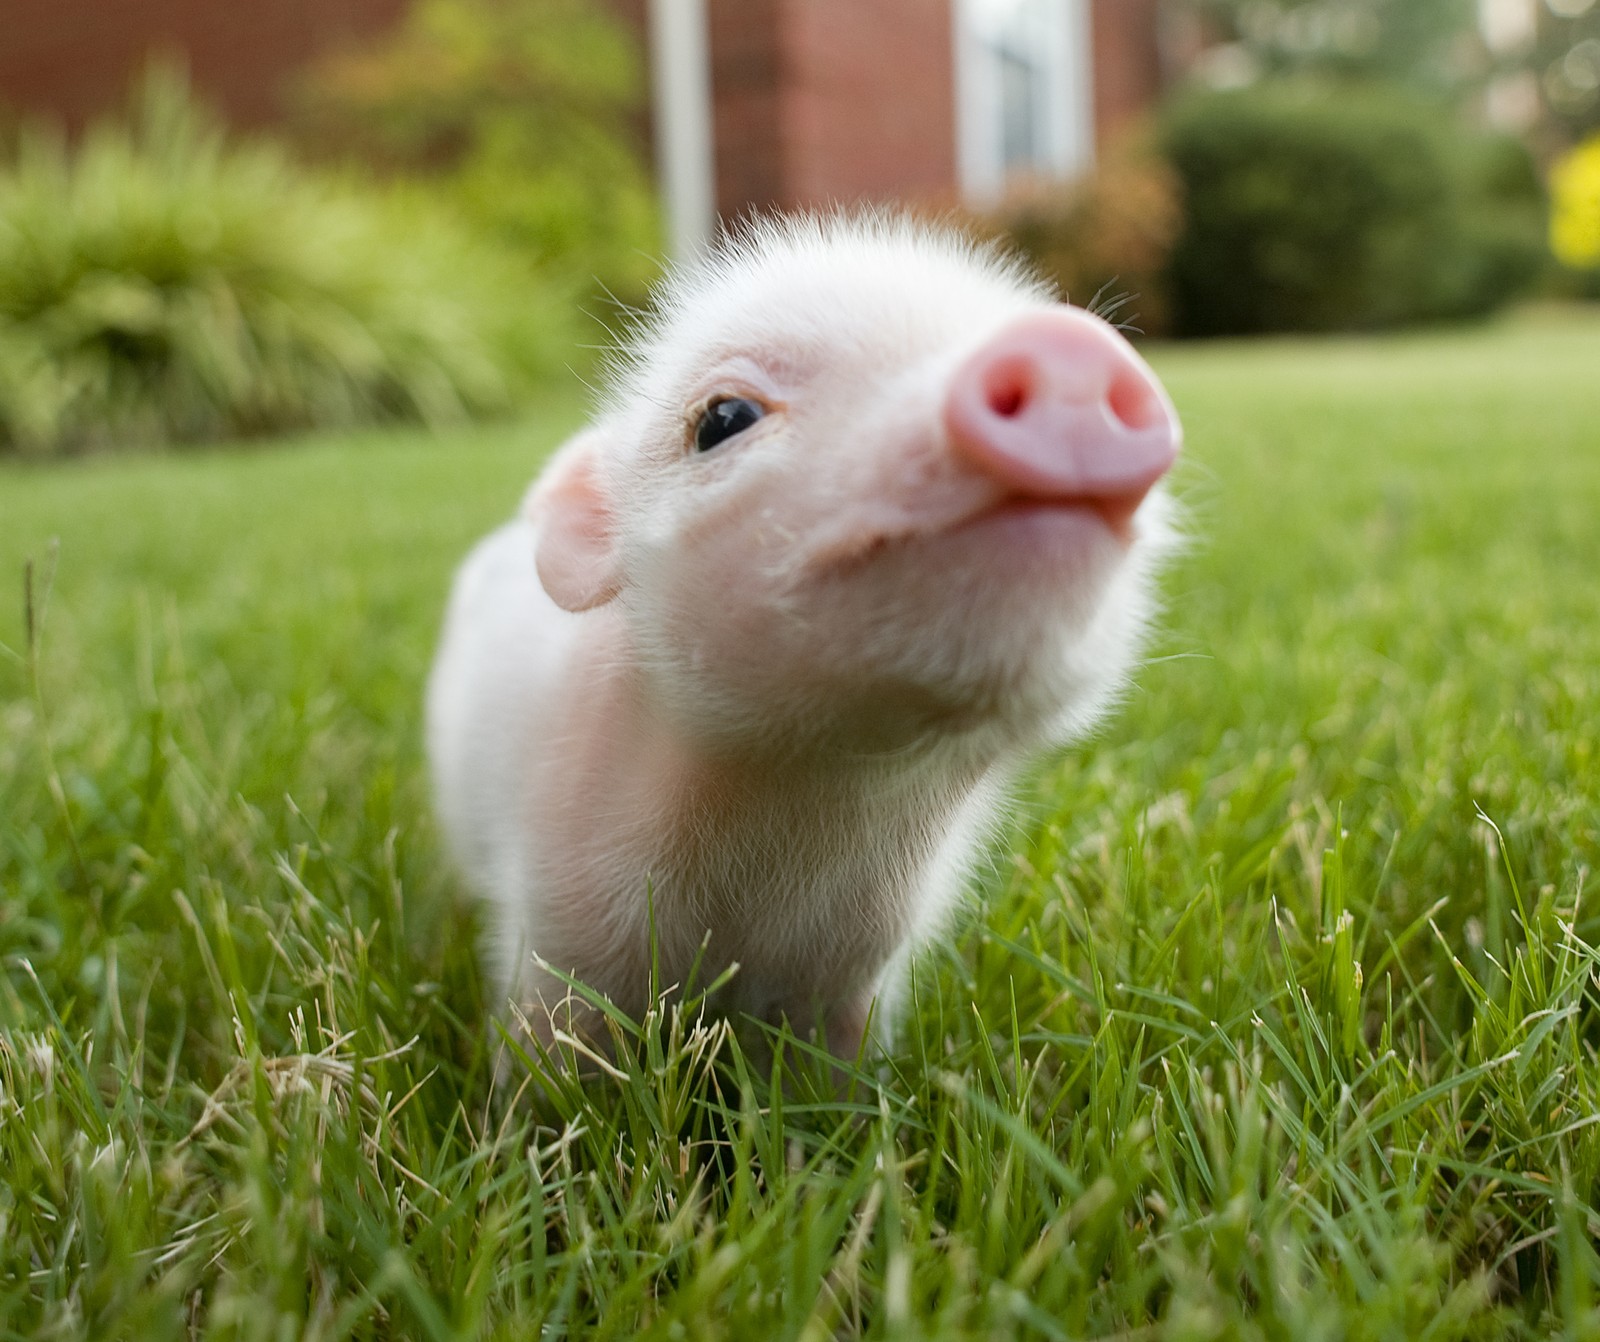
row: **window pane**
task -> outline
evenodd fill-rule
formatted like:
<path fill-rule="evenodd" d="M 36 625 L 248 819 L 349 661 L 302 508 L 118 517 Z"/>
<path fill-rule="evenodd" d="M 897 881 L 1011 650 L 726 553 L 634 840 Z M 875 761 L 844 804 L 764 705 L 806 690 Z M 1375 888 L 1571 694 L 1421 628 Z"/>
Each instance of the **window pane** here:
<path fill-rule="evenodd" d="M 1042 106 L 1042 73 L 1038 67 L 1009 50 L 1002 49 L 998 52 L 1001 84 L 1002 162 L 1006 173 L 1026 173 L 1044 167 L 1041 118 Z"/>

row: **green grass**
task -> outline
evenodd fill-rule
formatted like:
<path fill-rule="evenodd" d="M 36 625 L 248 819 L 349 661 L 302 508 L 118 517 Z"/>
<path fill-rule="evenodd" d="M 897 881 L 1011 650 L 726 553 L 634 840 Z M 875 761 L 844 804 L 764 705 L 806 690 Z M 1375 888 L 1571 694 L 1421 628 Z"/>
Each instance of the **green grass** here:
<path fill-rule="evenodd" d="M 1158 352 L 1191 436 L 1182 482 L 1196 544 L 1170 577 L 1167 627 L 1125 708 L 1095 741 L 1040 770 L 1017 830 L 975 892 L 973 913 L 917 965 L 915 1014 L 888 1064 L 836 1097 L 813 1058 L 785 1045 L 780 1085 L 752 1071 L 722 1030 L 663 1012 L 624 1038 L 616 1073 L 579 1083 L 552 1065 L 516 1104 L 497 1091 L 470 926 L 426 810 L 417 702 L 450 566 L 473 537 L 509 511 L 543 450 L 582 414 L 574 396 L 529 426 L 457 438 L 337 439 L 236 454 L 0 470 L 0 721 L 0 1337 L 1293 1338 L 1600 1337 L 1599 915 L 1589 884 L 1600 850 L 1600 319 L 1545 313 L 1484 329 L 1372 341 L 1281 343 Z M 34 558 L 34 654 L 24 628 L 21 574 Z"/>

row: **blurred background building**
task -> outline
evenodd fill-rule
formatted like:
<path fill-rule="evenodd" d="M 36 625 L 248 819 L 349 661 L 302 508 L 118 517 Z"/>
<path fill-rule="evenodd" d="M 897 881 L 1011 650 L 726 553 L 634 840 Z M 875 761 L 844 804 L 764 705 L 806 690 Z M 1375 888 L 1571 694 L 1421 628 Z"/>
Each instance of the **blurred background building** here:
<path fill-rule="evenodd" d="M 667 56 L 656 60 L 655 118 L 698 143 L 674 146 L 658 134 L 660 165 L 695 177 L 669 190 L 691 239 L 708 231 L 714 214 L 729 219 L 749 210 L 862 199 L 995 202 L 1012 179 L 1067 180 L 1087 169 L 1096 149 L 1148 110 L 1179 67 L 1157 0 L 596 0 Z M 267 126 L 290 115 L 296 81 L 316 58 L 359 48 L 398 25 L 408 0 L 268 0 L 236 5 L 200 0 L 7 0 L 6 40 L 0 46 L 0 100 L 18 110 L 56 115 L 74 127 L 116 108 L 138 72 L 151 58 L 180 57 L 199 92 L 241 126 Z M 680 161 L 697 153 L 707 158 L 702 172 Z"/>
<path fill-rule="evenodd" d="M 1486 115 L 1496 125 L 1538 133 L 1542 120 L 1585 120 L 1600 95 L 1600 26 L 1591 0 L 1177 0 L 587 0 L 655 48 L 653 99 L 658 165 L 680 178 L 669 194 L 687 236 L 751 209 L 867 199 L 997 201 L 1013 181 L 1069 180 L 1188 74 L 1222 85 L 1246 83 L 1290 64 L 1334 67 L 1361 62 L 1361 48 L 1381 39 L 1394 63 L 1413 61 L 1420 81 L 1450 42 L 1427 51 L 1431 29 L 1454 28 L 1456 73 L 1481 64 Z M 76 127 L 117 107 L 137 74 L 153 57 L 181 58 L 197 90 L 239 126 L 281 123 L 293 110 L 295 89 L 315 60 L 372 44 L 401 24 L 411 0 L 260 0 L 246 5 L 187 0 L 6 0 L 0 56 L 0 104 L 15 111 L 51 114 Z M 1461 15 L 1475 4 L 1484 53 L 1466 52 Z M 707 159 L 700 170 L 685 165 L 695 153 Z M 663 121 L 680 143 L 663 138 Z"/>
<path fill-rule="evenodd" d="M 1149 335 L 1200 336 L 1380 328 L 1485 315 L 1525 296 L 1600 296 L 1600 0 L 250 0 L 0 0 L 0 443 L 68 444 L 110 434 L 200 438 L 361 416 L 438 418 L 517 404 L 523 384 L 567 366 L 575 340 L 572 313 L 643 303 L 664 255 L 692 253 L 723 223 L 758 210 L 883 201 L 952 218 L 1021 250 L 1075 302 L 1096 302 Z"/>
<path fill-rule="evenodd" d="M 52 115 L 79 129 L 91 119 L 120 109 L 135 78 L 151 59 L 180 58 L 189 70 L 196 89 L 238 125 L 257 127 L 281 122 L 288 113 L 293 79 L 317 56 L 362 45 L 394 27 L 407 9 L 408 0 L 253 0 L 249 3 L 185 0 L 4 0 L 0 15 L 0 102 L 15 112 Z"/>

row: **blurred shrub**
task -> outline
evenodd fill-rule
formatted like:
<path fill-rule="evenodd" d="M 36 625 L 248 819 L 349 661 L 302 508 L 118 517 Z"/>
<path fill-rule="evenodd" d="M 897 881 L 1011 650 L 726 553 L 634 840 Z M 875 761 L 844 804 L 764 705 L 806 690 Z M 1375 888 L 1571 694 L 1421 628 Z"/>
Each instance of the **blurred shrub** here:
<path fill-rule="evenodd" d="M 1571 271 L 1569 286 L 1589 297 L 1600 297 L 1600 136 L 1594 136 L 1571 151 L 1553 166 L 1550 177 L 1552 203 L 1551 246 L 1558 260 Z"/>
<path fill-rule="evenodd" d="M 642 301 L 658 267 L 659 221 L 653 185 L 638 144 L 642 136 L 643 77 L 638 46 L 617 18 L 589 0 L 418 0 L 397 32 L 374 48 L 341 54 L 318 65 L 300 91 L 307 137 L 323 152 L 344 152 L 426 179 L 450 192 L 469 213 L 546 266 L 557 266 L 630 302 Z"/>
<path fill-rule="evenodd" d="M 1377 328 L 1413 321 L 1487 313 L 1527 289 L 1543 265 L 1543 206 L 1537 173 L 1527 151 L 1511 140 L 1468 132 L 1446 116 L 1402 97 L 1351 86 L 1262 85 L 1248 90 L 1194 96 L 1174 106 L 1164 122 L 1162 141 L 1183 187 L 1185 223 L 1168 271 L 1175 330 L 1186 335 Z"/>
<path fill-rule="evenodd" d="M 34 453 L 188 440 L 394 419 L 441 423 L 508 408 L 533 376 L 557 364 L 565 349 L 549 292 L 525 266 L 419 199 L 311 178 L 270 145 L 228 145 L 219 129 L 189 101 L 182 79 L 157 73 L 146 80 L 127 126 L 102 125 L 70 151 L 59 137 L 37 130 L 23 133 L 14 163 L 0 168 L 0 446 Z"/>
<path fill-rule="evenodd" d="M 1182 223 L 1176 176 L 1157 156 L 1132 149 L 1108 155 L 1090 176 L 1065 186 L 1041 184 L 1020 189 L 976 224 L 980 232 L 1005 237 L 1055 283 L 1068 299 L 1153 336 L 1166 333 L 1171 320 L 1163 276 Z"/>

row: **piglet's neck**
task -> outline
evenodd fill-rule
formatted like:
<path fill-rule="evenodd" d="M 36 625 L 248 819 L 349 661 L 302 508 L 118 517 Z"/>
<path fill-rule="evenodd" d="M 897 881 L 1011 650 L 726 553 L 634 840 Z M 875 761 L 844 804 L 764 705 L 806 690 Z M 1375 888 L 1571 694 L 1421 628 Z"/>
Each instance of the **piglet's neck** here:
<path fill-rule="evenodd" d="M 697 743 L 675 727 L 657 703 L 629 648 L 624 624 L 608 616 L 604 637 L 592 640 L 586 664 L 575 669 L 566 716 L 572 739 L 595 743 L 595 750 L 555 784 L 565 795 L 564 810 L 620 862 L 652 877 L 715 889 L 763 869 L 769 879 L 791 886 L 912 879 L 947 839 L 956 816 L 970 808 L 975 794 L 992 794 L 996 760 L 935 735 L 904 749 L 873 753 L 840 746 L 805 749 L 781 743 L 747 750 Z"/>
<path fill-rule="evenodd" d="M 563 689 L 560 739 L 548 742 L 534 807 L 545 850 L 562 858 L 542 872 L 544 911 L 538 933 L 541 954 L 559 966 L 589 965 L 592 985 L 641 1010 L 648 991 L 654 946 L 665 983 L 684 985 L 699 971 L 702 985 L 733 965 L 741 967 L 722 992 L 727 1007 L 768 1019 L 802 1019 L 815 1010 L 835 1051 L 853 1053 L 893 957 L 936 923 L 960 890 L 965 864 L 999 806 L 1001 770 L 929 746 L 878 756 L 832 752 L 742 755 L 695 748 L 660 712 L 628 651 L 620 619 L 601 611 Z"/>

